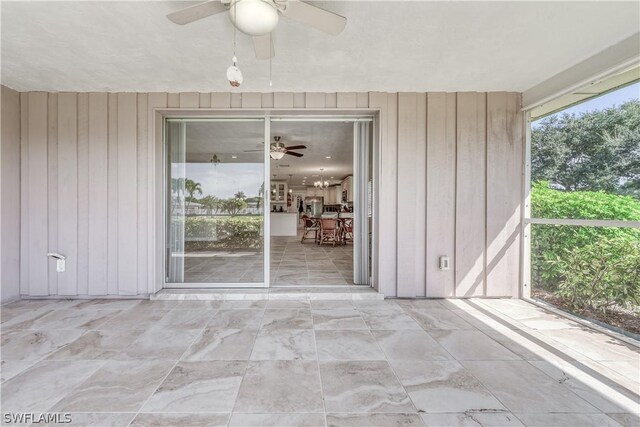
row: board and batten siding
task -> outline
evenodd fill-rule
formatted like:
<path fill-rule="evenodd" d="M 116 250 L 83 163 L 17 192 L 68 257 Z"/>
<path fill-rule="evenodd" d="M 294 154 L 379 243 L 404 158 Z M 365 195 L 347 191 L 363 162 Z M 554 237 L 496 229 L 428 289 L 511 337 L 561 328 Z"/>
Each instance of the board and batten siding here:
<path fill-rule="evenodd" d="M 16 300 L 20 295 L 20 206 L 21 202 L 20 179 L 21 134 L 20 113 L 20 94 L 12 89 L 2 86 L 1 91 L 1 109 L 0 113 L 1 121 L 0 127 L 1 135 L 0 157 L 1 161 L 0 170 L 0 234 L 1 238 L 0 253 L 0 303 Z"/>
<path fill-rule="evenodd" d="M 156 291 L 162 286 L 162 224 L 158 216 L 162 211 L 162 151 L 155 136 L 162 129 L 154 109 L 270 109 L 328 110 L 369 109 L 380 111 L 376 128 L 379 139 L 378 222 L 376 287 L 387 297 L 425 297 L 518 296 L 520 280 L 520 246 L 523 169 L 524 127 L 520 93 L 485 93 L 42 93 L 20 93 L 21 143 L 21 294 L 32 296 L 72 296 L 145 295 Z M 60 252 L 67 256 L 67 272 L 56 274 L 53 261 L 46 258 L 47 251 Z M 445 271 L 438 269 L 439 256 L 449 256 L 452 268 Z"/>

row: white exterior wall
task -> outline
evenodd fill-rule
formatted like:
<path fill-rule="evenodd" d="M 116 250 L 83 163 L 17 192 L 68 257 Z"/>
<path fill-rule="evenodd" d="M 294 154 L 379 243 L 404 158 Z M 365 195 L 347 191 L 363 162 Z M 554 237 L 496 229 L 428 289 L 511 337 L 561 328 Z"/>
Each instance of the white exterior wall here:
<path fill-rule="evenodd" d="M 516 93 L 199 93 L 21 93 L 22 157 L 22 218 L 21 294 L 33 296 L 71 296 L 144 295 L 159 289 L 162 279 L 161 261 L 163 253 L 161 237 L 162 225 L 155 219 L 162 208 L 162 157 L 155 140 L 158 125 L 154 108 L 291 109 L 380 109 L 377 127 L 380 138 L 379 217 L 377 286 L 385 296 L 415 297 L 518 296 L 524 135 L 521 95 Z M 53 262 L 46 259 L 46 251 L 60 252 L 68 256 L 67 273 L 56 273 Z M 438 257 L 446 254 L 452 259 L 451 271 L 438 271 Z"/>
<path fill-rule="evenodd" d="M 1 163 L 0 192 L 1 196 L 0 205 L 0 241 L 0 301 L 5 302 L 17 299 L 20 293 L 19 287 L 20 279 L 20 165 L 20 98 L 19 93 L 3 86 L 1 94 L 1 148 L 0 155 Z"/>

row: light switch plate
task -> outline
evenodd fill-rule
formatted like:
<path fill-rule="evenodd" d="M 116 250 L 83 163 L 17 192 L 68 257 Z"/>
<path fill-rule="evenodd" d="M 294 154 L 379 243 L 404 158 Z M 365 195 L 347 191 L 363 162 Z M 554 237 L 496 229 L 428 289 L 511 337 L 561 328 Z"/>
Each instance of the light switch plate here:
<path fill-rule="evenodd" d="M 63 259 L 57 259 L 56 262 L 56 271 L 59 272 L 65 272 L 66 268 L 66 261 Z"/>
<path fill-rule="evenodd" d="M 450 268 L 450 258 L 447 256 L 440 256 L 439 261 L 439 269 L 442 270 L 449 270 Z"/>

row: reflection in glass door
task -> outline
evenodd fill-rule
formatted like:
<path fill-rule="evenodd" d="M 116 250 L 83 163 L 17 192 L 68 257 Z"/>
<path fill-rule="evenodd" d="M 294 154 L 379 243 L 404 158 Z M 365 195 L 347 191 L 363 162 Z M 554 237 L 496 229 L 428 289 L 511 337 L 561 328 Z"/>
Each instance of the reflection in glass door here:
<path fill-rule="evenodd" d="M 265 194 L 265 120 L 258 119 L 168 119 L 166 123 L 167 170 L 166 287 L 265 286 L 265 279 L 265 214 L 265 203 L 269 202 Z"/>

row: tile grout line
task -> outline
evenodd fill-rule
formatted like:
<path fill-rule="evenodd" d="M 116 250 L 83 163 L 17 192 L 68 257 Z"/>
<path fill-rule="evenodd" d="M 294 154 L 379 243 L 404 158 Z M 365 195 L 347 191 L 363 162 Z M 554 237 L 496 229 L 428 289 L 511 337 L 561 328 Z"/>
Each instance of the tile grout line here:
<path fill-rule="evenodd" d="M 327 416 L 327 411 L 326 406 L 324 389 L 320 367 L 319 354 L 318 350 L 316 333 L 315 326 L 311 304 L 309 301 L 310 308 L 311 328 L 313 335 L 315 354 L 316 365 L 318 370 L 318 375 L 320 387 L 321 398 L 323 407 L 324 415 L 324 423 L 325 427 L 329 426 L 328 425 Z"/>
<path fill-rule="evenodd" d="M 149 401 L 170 375 L 189 349 L 191 348 L 196 341 L 204 332 L 207 326 L 204 326 L 201 332 L 195 335 L 191 342 L 185 349 L 179 358 L 175 362 L 162 379 L 147 398 L 142 404 L 131 420 L 126 426 L 130 426 L 133 422 L 140 414 L 143 408 Z M 216 313 L 219 311 L 217 309 Z"/>
<path fill-rule="evenodd" d="M 421 423 L 426 426 L 426 424 L 421 415 L 418 408 L 410 394 L 398 376 L 396 371 L 389 359 L 388 355 L 380 345 L 377 339 L 370 328 L 368 324 L 365 323 L 370 333 L 373 337 L 376 344 L 381 351 L 384 356 L 387 363 L 398 383 L 400 385 L 411 402 Z M 402 306 L 398 305 L 402 310 L 404 314 L 408 315 Z M 413 321 L 426 333 L 418 323 L 412 318 Z M 444 350 L 448 352 L 443 346 Z"/>
<path fill-rule="evenodd" d="M 554 383 L 558 380 L 552 376 L 531 363 L 531 361 L 515 353 L 489 335 L 483 330 L 476 328 L 476 329 L 491 340 L 509 351 L 519 358 L 521 360 L 502 361 L 505 362 L 524 362 L 538 372 L 542 373 L 545 377 L 550 378 Z M 595 409 L 595 413 L 606 414 L 584 398 L 571 389 L 570 387 L 560 384 L 561 388 L 571 393 L 591 407 Z M 513 416 L 524 424 L 524 421 L 519 418 L 514 411 L 513 411 L 490 391 L 487 385 L 470 372 L 468 373 L 478 380 L 505 408 L 509 409 L 509 411 Z M 509 315 L 509 314 L 501 310 L 485 305 L 480 302 L 484 309 L 490 312 L 491 314 L 496 315 L 496 311 L 504 316 L 508 317 L 514 321 L 519 323 L 520 322 Z M 492 362 L 490 359 L 483 362 Z M 549 337 L 548 338 L 555 342 L 557 342 Z M 519 326 L 517 330 L 522 330 Z M 544 361 L 548 362 L 546 359 Z"/>
<path fill-rule="evenodd" d="M 527 356 L 523 356 L 511 350 L 510 343 L 515 343 L 515 341 L 507 336 L 504 337 L 510 340 L 505 342 L 508 344 L 503 344 L 489 334 L 490 331 L 496 331 L 503 334 L 507 332 L 495 328 L 487 329 L 481 329 L 470 323 L 471 330 L 481 332 L 481 336 L 489 342 L 494 342 L 499 346 L 514 354 L 517 358 L 514 360 L 506 360 L 503 362 L 526 362 L 537 372 L 546 375 L 540 375 L 540 379 L 550 377 L 553 382 L 558 382 L 552 375 L 539 368 L 534 363 L 537 361 Z M 186 353 L 194 346 L 197 341 L 204 333 L 207 327 L 221 310 L 217 309 L 211 309 L 211 315 L 208 322 L 204 322 L 206 326 L 195 328 L 200 331 L 195 334 L 192 342 L 186 346 L 186 348 L 168 372 L 149 396 L 142 404 L 137 412 L 125 412 L 128 414 L 132 414 L 133 418 L 129 422 L 129 426 L 139 414 L 143 413 L 142 409 L 149 401 L 166 380 L 180 362 L 185 362 Z M 312 304 L 313 300 L 307 300 L 309 304 L 309 308 L 311 317 L 311 326 L 316 354 L 316 361 L 320 383 L 320 391 L 322 396 L 325 419 L 325 427 L 328 423 L 326 403 L 324 394 L 322 376 L 320 372 L 320 363 L 317 340 L 317 332 L 315 326 L 315 321 L 312 314 L 313 309 Z M 380 342 L 376 339 L 375 334 L 376 329 L 371 329 L 370 325 L 365 322 L 365 327 L 373 337 L 377 346 L 381 351 L 384 356 L 385 360 L 390 367 L 394 376 L 411 401 L 417 412 L 417 407 L 407 390 L 400 380 L 396 371 L 390 361 L 389 356 L 381 346 Z M 465 367 L 462 363 L 467 361 L 460 361 L 452 355 L 447 349 L 443 347 L 443 351 L 450 354 L 452 360 L 462 365 L 463 369 L 467 370 L 467 374 L 478 381 L 484 387 L 488 394 L 492 396 L 506 408 L 508 413 L 512 415 L 515 420 L 519 419 L 515 412 L 511 412 L 505 404 L 497 397 L 493 393 L 486 385 Z M 585 401 L 588 406 L 594 408 L 594 414 L 601 414 L 608 416 L 607 412 L 596 407 L 590 402 L 588 397 L 583 397 L 567 385 L 561 389 L 571 392 L 572 397 L 576 397 L 581 401 Z M 408 311 L 413 310 L 412 306 L 395 303 L 400 308 L 400 312 L 411 318 L 413 322 L 418 323 L 419 329 L 412 329 L 416 331 L 422 331 L 431 337 L 432 330 L 425 329 L 425 327 L 410 316 Z M 32 363 L 26 370 L 32 367 L 36 364 L 46 360 L 49 357 L 67 346 L 71 345 L 75 340 L 70 343 L 65 344 L 61 347 L 45 354 L 42 358 Z M 492 314 L 501 314 L 509 319 L 512 317 L 498 309 L 486 306 L 482 303 L 482 307 Z M 253 341 L 252 353 L 255 347 L 257 338 L 265 316 L 267 308 L 262 309 L 260 321 L 260 326 Z M 106 359 L 100 366 L 83 381 L 78 385 L 72 388 L 71 391 L 75 390 L 87 381 L 96 371 L 101 369 L 106 364 L 110 362 Z M 455 317 L 465 320 L 460 313 L 460 307 L 451 308 L 444 306 L 442 307 L 450 312 L 454 312 Z M 182 310 L 184 309 L 180 307 L 173 307 L 166 309 L 165 308 L 153 310 L 165 312 L 165 315 Z M 70 330 L 78 330 L 82 333 L 78 339 L 83 336 L 88 332 L 92 330 L 101 330 L 99 329 L 85 329 L 78 327 Z M 234 405 L 237 404 L 237 400 L 241 387 L 246 375 L 247 370 L 245 367 L 245 372 L 238 388 Z M 353 307 L 356 312 L 362 317 L 362 310 L 367 309 L 368 305 Z M 550 341 L 552 346 L 560 345 L 562 343 L 545 335 L 543 336 Z M 538 330 L 530 329 L 516 328 L 517 331 L 528 332 L 534 331 L 539 332 Z M 547 362 L 553 365 L 555 359 L 551 358 L 542 358 L 541 360 Z M 584 360 L 588 360 L 599 364 L 599 361 L 585 356 Z M 130 308 L 120 311 L 129 313 L 138 308 Z M 487 359 L 484 361 L 499 362 L 504 361 L 494 359 Z M 66 329 L 54 329 L 46 330 L 45 328 L 44 332 L 64 330 Z M 229 424 L 233 413 L 233 408 L 226 423 Z M 68 311 L 68 308 L 53 309 L 52 312 L 59 310 Z M 377 313 L 384 312 L 384 308 L 381 306 Z M 19 331 L 27 331 L 32 332 L 38 330 L 16 330 Z M 499 387 L 492 388 L 497 391 L 502 391 Z M 426 312 L 435 308 L 431 308 L 425 307 Z M 582 353 L 567 347 L 568 350 L 575 351 L 580 354 Z M 373 305 L 371 309 L 376 310 L 377 305 Z M 251 360 L 247 360 L 247 367 L 251 362 Z M 421 415 L 418 411 L 418 415 L 423 423 Z M 69 395 L 70 392 L 61 398 L 63 399 Z M 570 354 L 557 350 L 565 355 Z M 354 300 L 349 300 L 353 306 Z M 440 343 L 432 337 L 438 344 L 442 347 Z M 518 413 L 522 414 L 527 412 L 519 411 Z M 139 361 L 146 361 L 143 359 L 136 359 Z M 295 311 L 305 310 L 307 309 L 298 309 Z M 400 331 L 403 329 L 395 329 L 395 331 Z M 481 361 L 479 360 L 472 360 L 471 362 Z M 109 321 L 103 323 L 108 325 Z M 65 323 L 75 323 L 65 321 Z M 457 327 L 456 330 L 462 330 Z M 125 350 L 119 350 L 120 353 Z M 249 359 L 252 357 L 249 354 Z M 111 413 L 118 413 L 116 412 L 108 412 Z M 537 334 L 532 336 L 536 337 Z M 52 407 L 56 405 L 58 401 Z"/>
<path fill-rule="evenodd" d="M 434 337 L 424 328 L 416 321 L 422 330 L 429 336 L 453 359 L 450 360 L 454 361 L 466 371 L 466 373 L 478 381 L 490 395 L 496 399 L 503 407 L 517 419 L 520 420 L 511 411 L 508 406 L 503 403 L 489 388 L 466 368 L 463 363 L 459 360 L 448 350 Z M 406 311 L 404 307 L 400 306 L 409 317 L 411 317 Z M 390 364 L 395 375 L 397 375 L 392 365 Z M 453 311 L 447 307 L 442 306 L 447 310 L 450 311 Z M 470 324 L 475 330 L 479 330 L 475 326 Z M 422 423 L 426 425 L 426 424 L 420 415 Z M 399 383 L 402 385 L 402 382 Z M 412 318 L 414 321 L 416 320 Z"/>
<path fill-rule="evenodd" d="M 66 361 L 62 360 L 50 360 L 46 359 L 81 338 L 91 330 L 89 329 L 81 330 L 81 334 L 75 339 L 45 354 L 38 359 L 33 361 L 25 360 L 25 362 L 33 362 L 28 366 L 21 370 L 14 376 L 2 382 L 3 385 L 17 377 L 28 370 L 43 362 L 75 362 L 71 360 Z M 62 397 L 54 402 L 47 410 L 51 409 L 74 390 L 88 380 L 91 376 L 105 365 L 109 360 L 104 360 L 94 371 Z M 54 331 L 66 331 L 64 330 L 74 331 L 79 328 L 65 329 L 40 329 L 9 329 L 9 332 L 16 331 L 23 333 L 32 334 Z M 70 307 L 54 308 L 44 314 L 45 317 L 54 312 L 63 309 L 69 308 L 74 306 L 68 306 Z M 79 361 L 92 361 L 101 362 L 101 360 L 76 360 Z M 25 312 L 29 312 L 30 310 L 25 309 Z"/>
<path fill-rule="evenodd" d="M 566 386 L 563 384 L 559 384 L 563 389 L 571 393 L 591 407 L 598 413 L 606 415 L 606 413 L 598 408 L 593 404 L 583 397 L 577 393 L 570 387 Z M 521 359 L 520 361 L 526 362 L 530 366 L 538 372 L 542 373 L 546 377 L 551 379 L 554 383 L 558 380 L 552 376 L 548 373 L 539 368 L 533 364 L 525 358 L 512 352 Z M 494 310 L 514 320 L 515 321 L 519 321 L 503 311 L 482 304 L 485 309 L 491 312 L 495 315 Z M 495 342 L 502 346 L 502 344 L 498 342 L 494 339 L 481 330 L 483 334 Z M 545 359 L 544 361 L 550 363 L 554 366 L 560 369 L 564 372 L 564 370 L 555 365 L 551 362 Z M 549 337 L 544 334 L 541 334 L 556 343 L 558 342 Z M 592 359 L 585 355 L 588 359 L 597 362 Z M 513 412 L 511 413 L 519 419 Z M 510 352 L 512 350 L 506 349 Z M 570 350 L 577 351 L 572 349 Z M 520 328 L 517 330 L 521 330 Z M 578 353 L 582 353 L 578 351 Z M 481 382 L 483 385 L 485 384 Z"/>
<path fill-rule="evenodd" d="M 232 417 L 235 412 L 236 407 L 242 386 L 245 380 L 251 361 L 251 357 L 255 348 L 256 342 L 262 328 L 262 324 L 266 310 L 267 301 L 265 304 L 265 308 L 262 309 L 262 315 L 260 319 L 260 323 L 257 330 L 251 347 L 251 351 L 246 362 L 244 373 L 235 396 L 234 402 L 228 417 L 227 426 L 230 424 Z"/>

